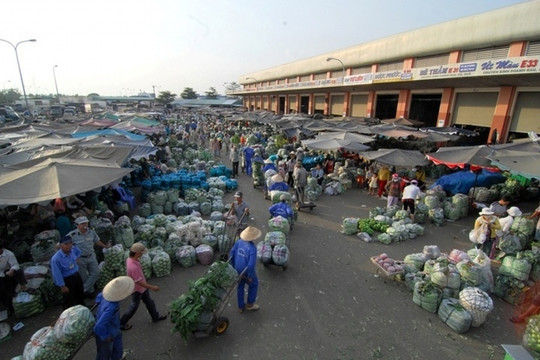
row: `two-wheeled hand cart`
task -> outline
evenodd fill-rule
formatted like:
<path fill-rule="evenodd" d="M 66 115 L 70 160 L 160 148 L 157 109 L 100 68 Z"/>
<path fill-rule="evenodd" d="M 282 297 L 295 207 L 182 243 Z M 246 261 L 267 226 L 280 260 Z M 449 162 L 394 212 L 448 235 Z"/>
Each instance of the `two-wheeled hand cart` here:
<path fill-rule="evenodd" d="M 225 316 L 223 316 L 223 312 L 227 306 L 232 295 L 235 291 L 245 272 L 245 270 L 239 274 L 234 283 L 229 286 L 223 293 L 220 297 L 220 300 L 217 305 L 212 312 L 212 318 L 208 325 L 201 327 L 194 331 L 193 330 L 193 335 L 197 338 L 207 337 L 212 334 L 219 336 L 225 333 L 229 326 L 229 319 Z"/>
<path fill-rule="evenodd" d="M 305 191 L 303 187 L 295 186 L 295 191 L 296 201 L 295 206 L 298 212 L 299 210 L 308 208 L 312 211 L 317 205 L 310 201 L 306 202 L 304 200 Z"/>

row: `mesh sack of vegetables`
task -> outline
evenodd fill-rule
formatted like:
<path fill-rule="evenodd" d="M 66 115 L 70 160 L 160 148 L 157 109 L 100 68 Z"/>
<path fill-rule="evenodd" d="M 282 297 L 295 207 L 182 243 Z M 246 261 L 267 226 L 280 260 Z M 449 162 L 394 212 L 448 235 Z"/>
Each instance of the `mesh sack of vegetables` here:
<path fill-rule="evenodd" d="M 213 232 L 214 236 L 215 234 L 216 236 L 225 234 L 226 224 L 224 221 L 216 221 L 214 225 Z"/>
<path fill-rule="evenodd" d="M 200 245 L 196 247 L 196 252 L 197 258 L 200 264 L 205 265 L 209 265 L 212 263 L 214 254 L 213 248 L 211 246 L 204 244 Z"/>
<path fill-rule="evenodd" d="M 359 232 L 357 235 L 358 238 L 363 241 L 367 243 L 370 243 L 374 241 L 370 235 L 368 233 L 364 232 Z M 385 233 L 384 235 L 386 235 Z"/>
<path fill-rule="evenodd" d="M 234 243 L 234 239 L 230 238 L 228 235 L 224 234 L 223 235 L 219 235 L 217 236 L 218 250 L 220 253 L 227 253 L 232 247 Z"/>
<path fill-rule="evenodd" d="M 104 260 L 107 265 L 110 269 L 120 269 L 125 267 L 124 248 L 120 243 L 109 248 L 105 248 L 101 251 L 103 251 Z"/>
<path fill-rule="evenodd" d="M 274 264 L 283 266 L 288 264 L 289 259 L 289 252 L 290 254 L 288 247 L 284 244 L 278 244 L 273 247 L 272 252 L 272 260 Z"/>
<path fill-rule="evenodd" d="M 175 256 L 176 259 L 179 264 L 186 268 L 190 267 L 195 265 L 197 261 L 197 257 L 195 248 L 193 246 L 189 245 L 185 245 L 177 249 Z"/>
<path fill-rule="evenodd" d="M 263 263 L 271 263 L 272 259 L 272 245 L 269 244 L 265 242 L 259 242 L 257 245 L 257 258 Z"/>
<path fill-rule="evenodd" d="M 458 210 L 459 216 L 461 217 L 465 217 L 468 215 L 469 205 L 469 199 L 467 195 L 460 193 L 453 195 L 451 200 Z"/>
<path fill-rule="evenodd" d="M 528 238 L 534 233 L 535 229 L 535 222 L 531 219 L 521 216 L 515 218 L 510 228 L 510 231 L 515 234 L 521 237 L 522 236 Z"/>
<path fill-rule="evenodd" d="M 138 231 L 138 228 L 142 225 L 146 223 L 146 218 L 143 217 L 139 215 L 134 215 L 131 221 L 131 227 L 133 230 L 134 231 Z"/>
<path fill-rule="evenodd" d="M 121 244 L 124 248 L 129 248 L 133 245 L 134 241 L 134 233 L 132 228 L 130 224 L 126 225 L 122 224 L 115 224 L 113 230 L 113 238 L 115 244 Z"/>
<path fill-rule="evenodd" d="M 164 251 L 158 251 L 152 259 L 151 263 L 152 267 L 152 273 L 157 277 L 161 277 L 170 275 L 172 266 L 171 265 L 171 259 L 168 253 Z"/>
<path fill-rule="evenodd" d="M 407 272 L 406 270 L 405 277 L 405 282 L 410 291 L 414 291 L 416 282 L 424 281 L 430 281 L 430 279 L 429 275 L 423 272 Z"/>
<path fill-rule="evenodd" d="M 51 277 L 47 277 L 43 281 L 38 288 L 42 295 L 42 297 L 46 306 L 53 306 L 58 305 L 62 303 L 63 297 L 62 293 L 59 289 L 54 283 Z"/>
<path fill-rule="evenodd" d="M 212 211 L 214 212 L 218 212 L 222 214 L 225 210 L 225 206 L 222 201 L 221 198 L 220 200 L 216 200 L 212 201 Z"/>
<path fill-rule="evenodd" d="M 432 223 L 437 226 L 442 226 L 444 223 L 444 212 L 442 208 L 434 208 L 429 210 L 428 216 L 431 222 Z"/>
<path fill-rule="evenodd" d="M 286 199 L 287 203 L 291 201 L 291 194 L 288 192 L 276 190 L 274 190 L 270 192 L 270 196 L 272 203 L 278 203 L 282 200 L 280 200 L 281 195 L 284 195 Z"/>
<path fill-rule="evenodd" d="M 438 246 L 436 245 L 425 245 L 423 248 L 423 254 L 427 256 L 428 258 L 432 259 L 436 259 L 440 257 L 441 256 L 441 252 Z"/>
<path fill-rule="evenodd" d="M 472 318 L 472 326 L 477 327 L 481 326 L 486 320 L 488 315 L 493 309 L 493 302 L 489 295 L 485 292 L 478 288 L 474 287 L 470 287 L 462 290 L 459 294 L 459 301 L 462 306 L 471 314 Z"/>
<path fill-rule="evenodd" d="M 223 213 L 219 211 L 212 211 L 210 215 L 210 220 L 213 221 L 221 221 L 223 218 Z"/>
<path fill-rule="evenodd" d="M 462 261 L 466 261 L 470 260 L 470 258 L 468 254 L 464 251 L 459 249 L 453 249 L 448 256 L 448 259 L 452 262 L 457 264 L 458 263 Z"/>
<path fill-rule="evenodd" d="M 168 188 L 170 189 L 166 190 L 167 200 L 173 203 L 177 202 L 179 199 L 179 190 L 174 188 Z"/>
<path fill-rule="evenodd" d="M 472 322 L 472 317 L 470 313 L 460 304 L 458 299 L 448 298 L 443 299 L 439 307 L 438 314 L 439 318 L 453 330 L 457 333 L 461 334 L 466 332 L 470 329 Z"/>
<path fill-rule="evenodd" d="M 357 233 L 358 231 L 358 223 L 359 219 L 357 218 L 345 218 L 342 223 L 342 230 L 341 232 L 346 235 L 353 235 Z"/>
<path fill-rule="evenodd" d="M 516 304 L 522 299 L 523 295 L 526 290 L 525 283 L 512 277 L 502 275 L 498 274 L 494 282 L 493 294 L 502 299 L 512 304 Z"/>
<path fill-rule="evenodd" d="M 280 231 L 286 234 L 288 234 L 290 229 L 289 223 L 287 219 L 281 216 L 277 216 L 270 219 L 269 218 L 268 225 L 270 230 L 273 231 Z"/>
<path fill-rule="evenodd" d="M 45 310 L 45 306 L 44 302 L 40 293 L 35 294 L 31 294 L 26 292 L 19 292 L 13 299 L 13 305 L 15 316 L 19 318 L 26 318 L 41 313 Z"/>
<path fill-rule="evenodd" d="M 456 268 L 457 268 L 462 280 L 473 286 L 477 286 L 481 283 L 482 275 L 482 269 L 476 264 L 470 260 L 468 261 L 463 261 L 456 264 Z"/>
<path fill-rule="evenodd" d="M 443 211 L 445 218 L 454 221 L 458 220 L 461 216 L 460 214 L 460 210 L 457 206 L 452 203 L 446 200 L 443 204 Z"/>
<path fill-rule="evenodd" d="M 397 221 L 405 219 L 410 219 L 409 214 L 407 211 L 403 210 L 397 210 L 394 215 L 393 218 L 394 221 Z"/>
<path fill-rule="evenodd" d="M 152 213 L 151 205 L 148 203 L 143 203 L 139 205 L 138 209 L 138 213 L 141 217 L 145 218 L 151 215 Z"/>
<path fill-rule="evenodd" d="M 494 283 L 493 274 L 491 268 L 491 261 L 487 255 L 480 249 L 473 248 L 467 252 L 472 262 L 477 265 L 480 269 L 481 273 L 481 277 L 480 282 L 477 286 L 489 292 L 492 292 Z"/>
<path fill-rule="evenodd" d="M 420 281 L 415 284 L 413 295 L 413 302 L 425 310 L 432 313 L 437 313 L 441 297 L 440 289 L 430 282 Z"/>
<path fill-rule="evenodd" d="M 152 241 L 154 230 L 155 232 L 156 227 L 153 225 L 147 223 L 140 226 L 139 227 L 135 235 L 135 241 L 138 242 L 144 242 L 148 243 Z"/>
<path fill-rule="evenodd" d="M 207 201 L 200 204 L 200 210 L 201 214 L 206 216 L 211 214 L 212 210 L 212 203 Z"/>
<path fill-rule="evenodd" d="M 190 209 L 187 203 L 186 203 L 182 201 L 179 201 L 174 204 L 173 209 L 174 213 L 178 215 L 179 216 L 184 216 L 189 214 L 190 213 Z"/>
<path fill-rule="evenodd" d="M 108 243 L 112 243 L 114 238 L 113 231 L 114 233 L 113 225 L 112 221 L 108 218 L 104 217 L 98 218 L 90 218 L 90 225 L 94 230 L 97 234 L 102 242 L 106 244 Z"/>
<path fill-rule="evenodd" d="M 59 342 L 55 335 L 54 328 L 49 326 L 40 329 L 33 334 L 29 342 L 25 345 L 22 357 L 26 360 L 32 359 L 33 360 L 40 360 L 57 359 L 59 360 L 70 359 L 74 348 L 73 346 Z"/>
<path fill-rule="evenodd" d="M 519 258 L 516 256 L 511 256 L 509 255 L 504 257 L 501 265 L 499 269 L 499 274 L 512 277 L 519 280 L 523 281 L 527 280 L 532 269 L 532 265 L 528 259 L 523 258 Z"/>
<path fill-rule="evenodd" d="M 380 243 L 384 244 L 388 244 L 387 245 L 392 243 L 392 238 L 389 234 L 385 233 L 383 233 L 378 235 L 377 234 L 377 239 Z"/>
<path fill-rule="evenodd" d="M 154 214 L 164 214 L 164 207 L 165 206 L 154 203 L 150 203 L 151 207 L 151 213 Z"/>
<path fill-rule="evenodd" d="M 279 231 L 274 231 L 272 232 L 267 232 L 264 239 L 264 242 L 272 246 L 280 244 L 285 244 L 286 242 L 286 236 L 283 232 Z"/>
<path fill-rule="evenodd" d="M 54 331 L 55 335 L 60 342 L 76 346 L 80 345 L 86 341 L 95 323 L 95 319 L 93 314 L 87 307 L 80 305 L 76 305 L 63 311 L 57 320 L 54 326 Z"/>
<path fill-rule="evenodd" d="M 176 233 L 170 233 L 169 237 L 163 246 L 163 250 L 173 259 L 175 258 L 176 250 L 180 247 L 184 245 L 187 245 L 187 242 L 183 239 L 179 237 Z"/>
<path fill-rule="evenodd" d="M 144 253 L 139 259 L 140 262 L 143 270 L 144 276 L 145 274 L 146 279 L 150 279 L 152 275 L 152 260 L 149 254 L 148 253 Z"/>
<path fill-rule="evenodd" d="M 425 204 L 419 203 L 416 207 L 414 216 L 415 222 L 419 224 L 423 224 L 427 221 L 428 217 L 428 214 L 429 210 Z"/>
<path fill-rule="evenodd" d="M 433 195 L 428 195 L 424 197 L 424 202 L 428 209 L 433 209 L 441 206 L 440 205 L 439 199 L 437 196 Z"/>
<path fill-rule="evenodd" d="M 526 328 L 523 337 L 523 345 L 527 348 L 534 352 L 535 358 L 538 358 L 540 355 L 540 315 L 534 315 L 528 319 Z"/>
<path fill-rule="evenodd" d="M 515 254 L 523 249 L 522 243 L 520 237 L 517 235 L 509 232 L 503 234 L 499 239 L 497 246 L 497 248 L 503 252 L 508 255 Z"/>
<path fill-rule="evenodd" d="M 217 237 L 211 234 L 205 234 L 202 240 L 202 244 L 205 244 L 213 248 L 213 249 L 217 249 L 217 243 L 218 245 L 217 238 Z"/>
<path fill-rule="evenodd" d="M 530 279 L 535 282 L 539 282 L 540 280 L 540 263 L 536 262 L 532 265 L 532 268 L 530 274 Z"/>
<path fill-rule="evenodd" d="M 461 279 L 459 273 L 454 264 L 448 263 L 438 262 L 433 266 L 433 270 L 430 274 L 432 283 L 442 288 L 460 289 Z"/>
<path fill-rule="evenodd" d="M 435 260 L 431 259 L 430 259 L 425 262 L 423 270 L 426 274 L 432 274 L 434 266 L 435 266 L 436 262 Z"/>
<path fill-rule="evenodd" d="M 425 263 L 428 259 L 428 258 L 425 254 L 421 253 L 412 253 L 414 254 L 409 254 L 405 256 L 404 261 L 404 263 L 412 266 L 417 270 L 413 272 L 422 271 Z"/>

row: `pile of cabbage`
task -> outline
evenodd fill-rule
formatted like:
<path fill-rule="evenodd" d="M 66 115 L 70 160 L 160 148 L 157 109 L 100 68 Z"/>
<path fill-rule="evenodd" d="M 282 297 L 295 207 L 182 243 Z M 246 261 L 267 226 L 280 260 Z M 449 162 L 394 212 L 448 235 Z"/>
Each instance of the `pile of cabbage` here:
<path fill-rule="evenodd" d="M 437 245 L 425 245 L 422 252 L 409 254 L 403 259 L 404 279 L 407 286 L 413 293 L 413 302 L 427 311 L 438 314 L 440 319 L 457 333 L 463 333 L 469 330 L 471 326 L 482 326 L 493 307 L 493 303 L 489 295 L 493 287 L 493 276 L 489 257 L 479 249 L 472 249 L 466 252 L 454 248 L 450 254 L 442 253 Z"/>
<path fill-rule="evenodd" d="M 33 334 L 29 342 L 25 345 L 22 359 L 63 359 L 68 359 L 72 357 L 80 346 L 86 342 L 92 331 L 95 321 L 94 316 L 87 307 L 78 305 L 67 309 L 62 313 L 53 326 L 47 326 L 42 328 Z"/>
<path fill-rule="evenodd" d="M 370 218 L 384 224 L 390 225 L 388 227 L 384 227 L 385 231 L 377 235 L 376 239 L 383 244 L 389 244 L 415 238 L 423 235 L 424 229 L 421 225 L 412 221 L 407 211 L 402 210 L 397 206 L 392 206 L 387 208 L 377 207 L 371 210 L 369 214 Z M 362 228 L 360 232 L 365 232 Z M 379 229 L 373 229 L 377 231 Z"/>

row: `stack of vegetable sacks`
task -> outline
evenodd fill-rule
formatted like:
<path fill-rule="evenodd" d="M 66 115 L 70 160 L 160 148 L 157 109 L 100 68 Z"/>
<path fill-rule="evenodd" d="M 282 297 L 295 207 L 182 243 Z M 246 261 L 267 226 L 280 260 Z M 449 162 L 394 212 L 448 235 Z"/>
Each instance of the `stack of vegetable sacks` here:
<path fill-rule="evenodd" d="M 56 230 L 46 230 L 34 236 L 34 243 L 31 247 L 30 250 L 33 262 L 36 263 L 45 262 L 49 261 L 56 251 L 56 245 L 60 239 L 60 233 Z"/>
<path fill-rule="evenodd" d="M 165 276 L 170 275 L 172 267 L 171 260 L 169 254 L 162 249 L 163 248 L 158 247 L 158 248 L 151 249 L 148 253 L 151 258 L 151 262 L 152 274 L 157 277 L 161 277 Z"/>
<path fill-rule="evenodd" d="M 518 304 L 526 287 L 526 281 L 528 280 L 533 268 L 537 262 L 536 255 L 530 250 L 525 251 L 517 252 L 515 256 L 509 255 L 505 256 L 503 259 L 496 278 L 494 288 L 494 294 L 506 301 L 512 304 Z"/>
<path fill-rule="evenodd" d="M 88 308 L 78 305 L 73 307 L 66 309 L 60 316 L 53 327 L 49 326 L 42 328 L 32 335 L 31 339 L 25 346 L 23 354 L 23 359 L 69 359 L 73 355 L 75 350 L 87 340 L 92 331 L 95 321 L 94 317 Z"/>
<path fill-rule="evenodd" d="M 286 237 L 285 233 L 278 231 L 271 231 L 266 234 L 264 240 L 257 244 L 257 258 L 264 264 L 271 264 L 271 263 L 282 266 L 287 266 L 289 259 L 289 249 L 286 244 Z"/>
<path fill-rule="evenodd" d="M 288 234 L 290 229 L 290 225 L 288 220 L 285 218 L 281 216 L 271 218 L 268 222 L 268 226 L 271 231 L 279 231 L 285 233 L 283 234 Z"/>
<path fill-rule="evenodd" d="M 21 318 L 26 318 L 41 313 L 45 310 L 45 306 L 44 302 L 40 293 L 34 295 L 26 292 L 19 292 L 13 299 L 13 306 L 16 317 Z"/>
<path fill-rule="evenodd" d="M 314 202 L 318 200 L 322 193 L 322 186 L 317 183 L 317 179 L 311 177 L 308 179 L 308 183 L 305 189 L 305 193 L 306 201 L 310 202 Z"/>
<path fill-rule="evenodd" d="M 99 264 L 100 271 L 96 285 L 100 290 L 111 280 L 119 276 L 125 275 L 126 271 L 126 267 L 125 263 L 126 259 L 126 254 L 122 245 L 118 244 L 108 248 L 103 249 L 104 261 Z"/>
<path fill-rule="evenodd" d="M 540 315 L 534 315 L 529 318 L 525 332 L 523 336 L 523 345 L 527 348 L 534 352 L 535 358 L 538 358 L 540 355 Z"/>
<path fill-rule="evenodd" d="M 189 289 L 187 293 L 182 295 L 171 303 L 170 307 L 171 313 L 171 320 L 174 325 L 173 331 L 178 332 L 186 341 L 189 335 L 198 331 L 207 332 L 211 326 L 213 318 L 213 312 L 225 298 L 227 293 L 226 289 L 234 285 L 238 278 L 238 274 L 234 268 L 227 262 L 219 261 L 212 264 L 206 274 L 201 278 L 195 281 L 189 282 Z"/>

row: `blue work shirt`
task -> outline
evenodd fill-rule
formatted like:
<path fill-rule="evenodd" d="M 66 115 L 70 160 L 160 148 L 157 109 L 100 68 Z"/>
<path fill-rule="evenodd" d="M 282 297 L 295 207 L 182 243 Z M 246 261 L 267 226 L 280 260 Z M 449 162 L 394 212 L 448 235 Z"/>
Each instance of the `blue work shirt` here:
<path fill-rule="evenodd" d="M 101 340 L 105 340 L 108 338 L 115 338 L 121 334 L 119 309 L 120 310 L 119 302 L 112 302 L 105 299 L 100 292 L 97 296 L 95 301 L 98 306 L 96 317 L 96 322 L 93 330 L 96 337 L 97 337 Z"/>
<path fill-rule="evenodd" d="M 77 262 L 77 260 L 80 256 L 81 252 L 76 246 L 73 246 L 71 250 L 68 254 L 64 253 L 62 250 L 58 250 L 51 259 L 50 265 L 54 284 L 59 287 L 65 286 L 64 278 L 73 275 L 77 273 L 79 269 Z"/>
<path fill-rule="evenodd" d="M 283 182 L 275 182 L 269 187 L 269 191 L 273 191 L 276 190 L 285 192 L 289 191 L 289 187 L 287 183 Z"/>
<path fill-rule="evenodd" d="M 265 164 L 265 165 L 262 170 L 264 174 L 267 170 L 273 170 L 277 172 L 277 170 L 275 164 L 271 163 L 272 164 Z"/>
<path fill-rule="evenodd" d="M 270 214 L 274 217 L 281 216 L 287 219 L 291 219 L 294 215 L 292 210 L 290 206 L 286 203 L 282 202 L 272 205 L 269 209 Z"/>
<path fill-rule="evenodd" d="M 231 250 L 229 255 L 231 262 L 238 273 L 241 273 L 245 270 L 244 276 L 248 278 L 254 278 L 256 274 L 255 275 L 255 270 L 257 259 L 257 251 L 256 247 L 252 241 L 246 241 L 239 239 L 235 244 Z"/>

